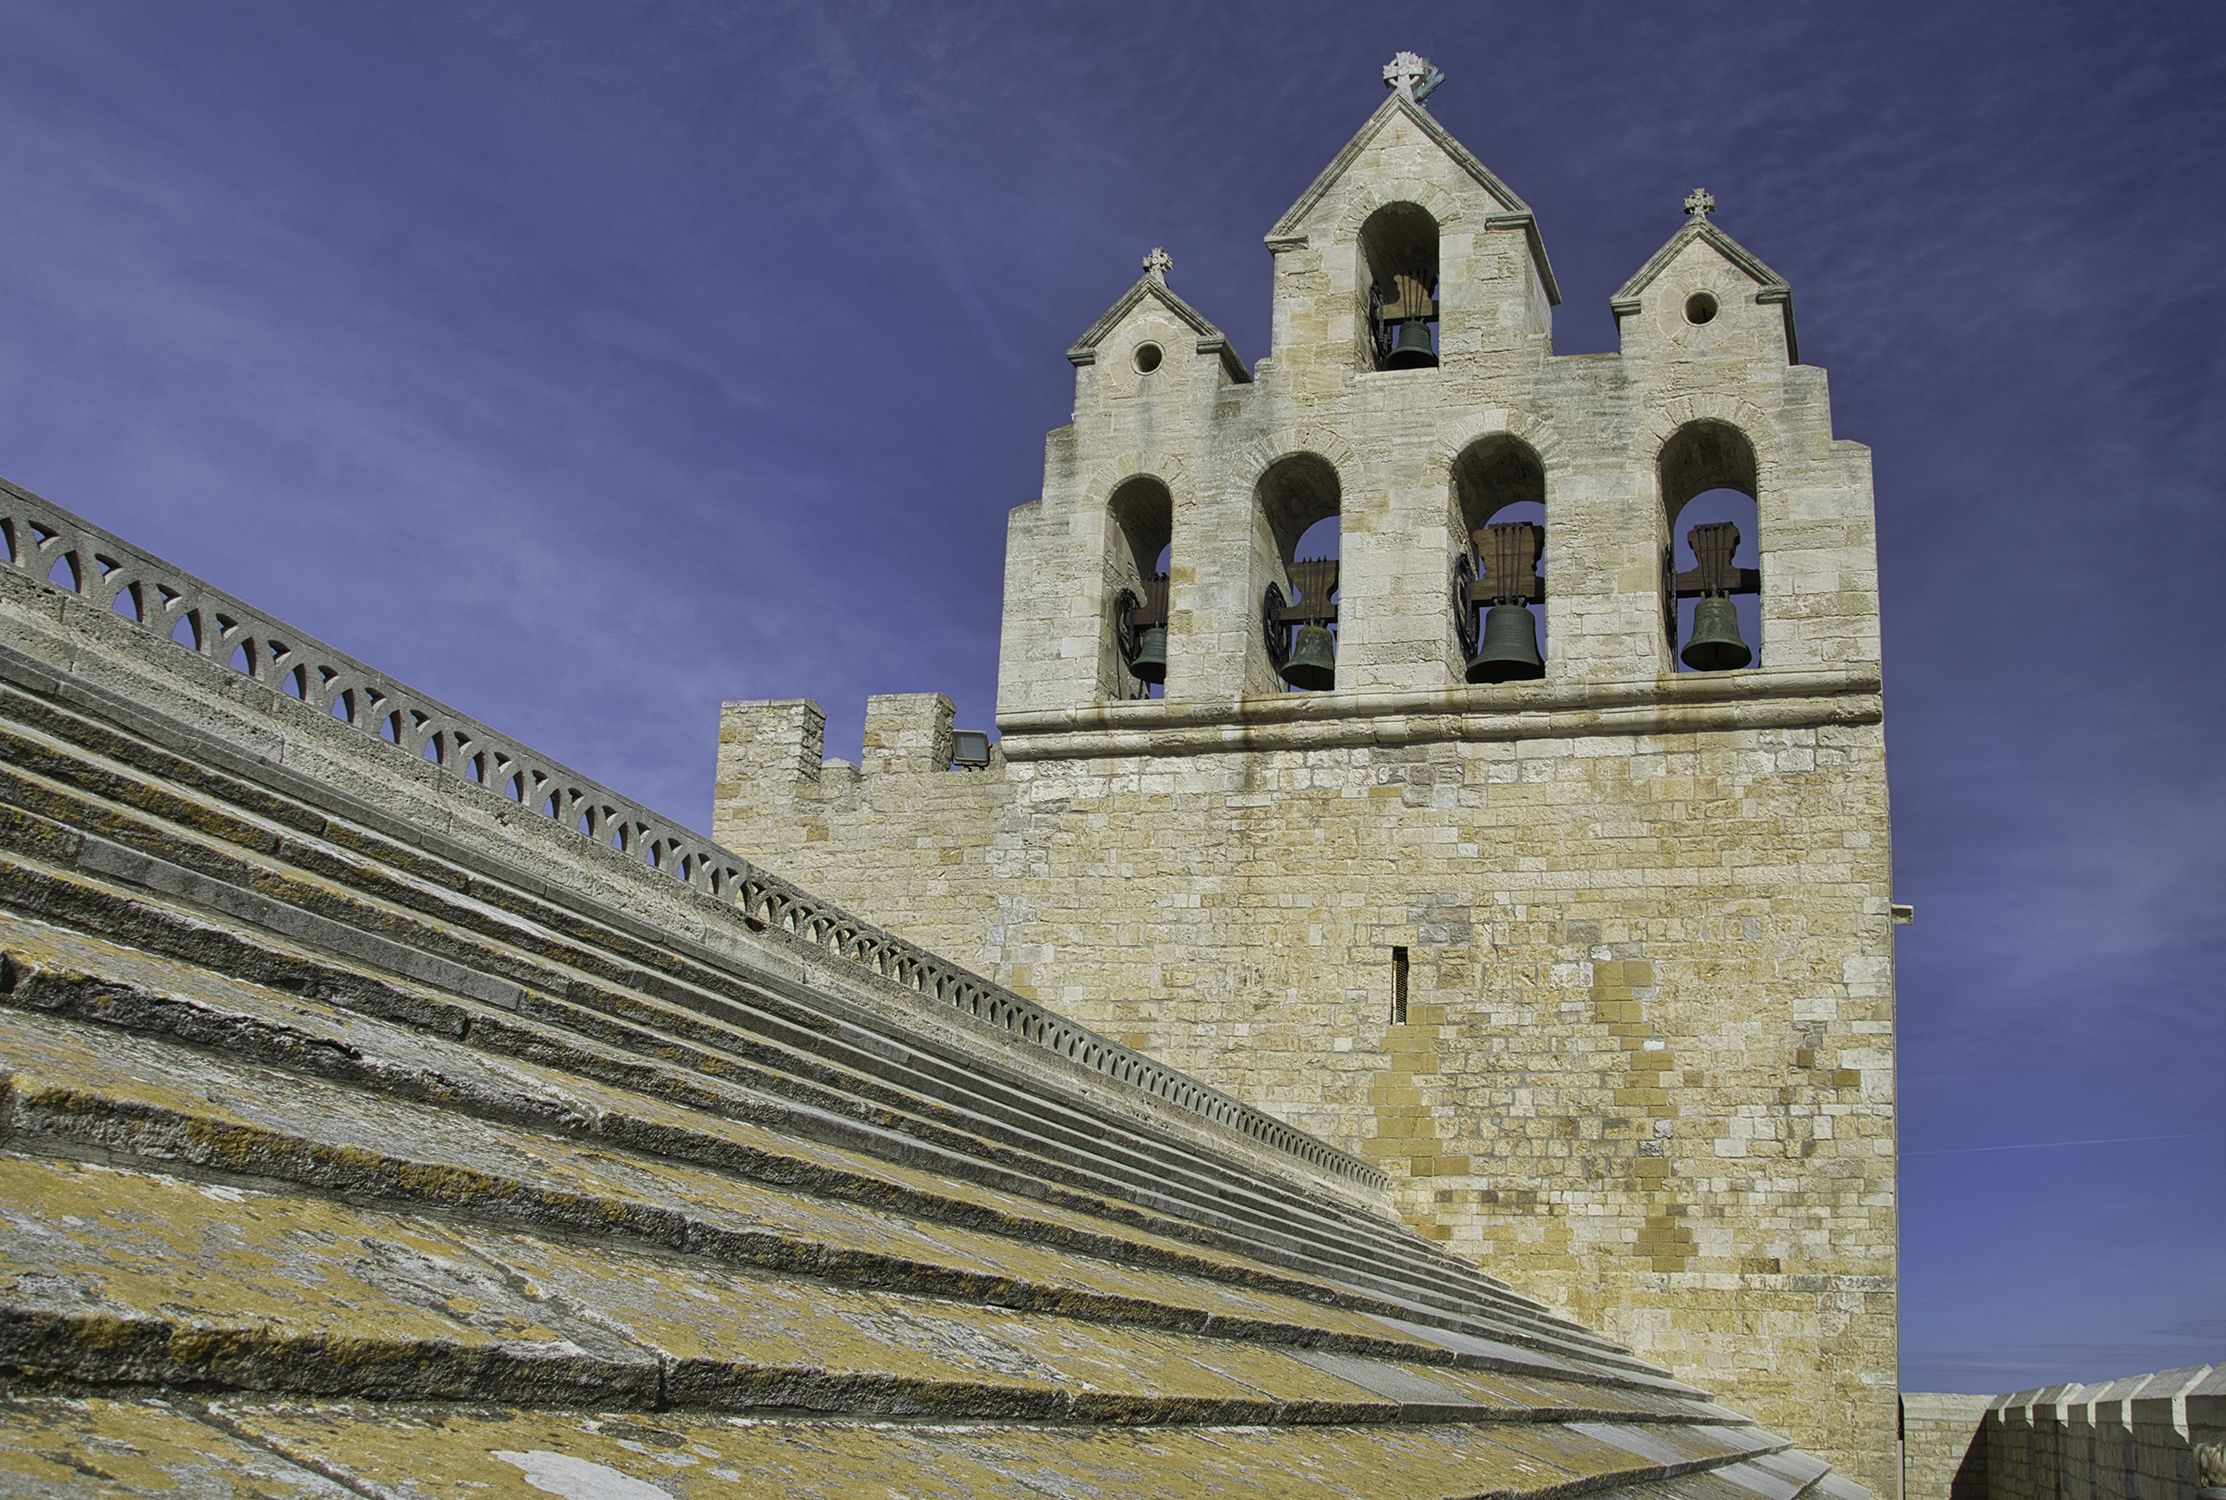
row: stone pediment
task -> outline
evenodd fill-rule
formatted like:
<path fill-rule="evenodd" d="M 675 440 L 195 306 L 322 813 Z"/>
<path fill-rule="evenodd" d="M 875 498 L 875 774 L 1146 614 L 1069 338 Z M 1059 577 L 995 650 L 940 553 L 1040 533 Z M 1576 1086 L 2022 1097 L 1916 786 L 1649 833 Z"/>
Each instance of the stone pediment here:
<path fill-rule="evenodd" d="M 1485 192 L 1493 205 L 1483 221 L 1488 228 L 1522 228 L 1550 301 L 1558 306 L 1561 297 L 1530 206 L 1403 90 L 1394 90 L 1280 219 L 1265 238 L 1271 249 L 1286 248 L 1305 237 L 1300 227 L 1394 119 L 1404 117 Z"/>
<path fill-rule="evenodd" d="M 1667 242 L 1611 297 L 1611 310 L 1619 320 L 1640 310 L 1645 290 L 1698 241 L 1756 283 L 1755 304 L 1783 306 L 1788 362 L 1799 363 L 1789 282 L 1708 219 L 1696 215 Z"/>
<path fill-rule="evenodd" d="M 1225 334 L 1169 287 L 1161 276 L 1148 271 L 1071 345 L 1066 356 L 1077 367 L 1095 364 L 1098 349 L 1146 298 L 1152 298 L 1197 334 L 1196 353 L 1217 355 L 1232 383 L 1249 384 L 1253 376 Z"/>

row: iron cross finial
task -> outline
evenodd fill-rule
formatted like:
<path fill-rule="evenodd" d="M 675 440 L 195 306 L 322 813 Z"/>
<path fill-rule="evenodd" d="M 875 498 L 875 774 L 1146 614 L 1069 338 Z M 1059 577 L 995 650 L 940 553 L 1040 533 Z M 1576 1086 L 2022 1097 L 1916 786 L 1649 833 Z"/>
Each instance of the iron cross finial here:
<path fill-rule="evenodd" d="M 1697 187 L 1684 199 L 1684 209 L 1687 214 L 1705 222 L 1716 205 L 1716 200 L 1706 189 Z"/>
<path fill-rule="evenodd" d="M 1444 81 L 1444 74 L 1426 59 L 1411 51 L 1400 51 L 1384 69 L 1383 76 L 1386 87 L 1402 92 L 1419 104 Z"/>
<path fill-rule="evenodd" d="M 1172 258 L 1163 248 L 1154 246 L 1142 262 L 1143 268 L 1157 281 L 1164 282 L 1174 263 Z"/>

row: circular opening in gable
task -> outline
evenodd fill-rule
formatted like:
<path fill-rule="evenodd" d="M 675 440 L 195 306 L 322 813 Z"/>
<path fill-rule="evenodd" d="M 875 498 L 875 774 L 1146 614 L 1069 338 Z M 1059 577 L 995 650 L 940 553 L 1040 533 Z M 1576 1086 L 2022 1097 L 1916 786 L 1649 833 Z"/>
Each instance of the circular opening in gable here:
<path fill-rule="evenodd" d="M 1138 346 L 1134 356 L 1136 367 L 1140 372 L 1148 374 L 1156 370 L 1162 362 L 1163 352 L 1159 345 L 1147 342 Z"/>
<path fill-rule="evenodd" d="M 1690 324 L 1703 325 L 1711 321 L 1718 312 L 1718 301 L 1708 292 L 1695 292 L 1685 302 L 1685 316 Z"/>

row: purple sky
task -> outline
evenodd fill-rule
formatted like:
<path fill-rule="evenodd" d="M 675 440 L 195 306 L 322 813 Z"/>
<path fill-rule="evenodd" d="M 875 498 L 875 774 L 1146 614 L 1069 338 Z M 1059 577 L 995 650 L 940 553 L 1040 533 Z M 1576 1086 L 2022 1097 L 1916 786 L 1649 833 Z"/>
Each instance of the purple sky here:
<path fill-rule="evenodd" d="M 830 754 L 855 755 L 866 693 L 941 689 L 990 726 L 1005 512 L 1039 491 L 1042 433 L 1066 421 L 1072 381 L 1061 351 L 1167 246 L 1175 285 L 1255 360 L 1267 351 L 1270 225 L 1382 98 L 1381 63 L 1413 46 L 1448 72 L 1431 110 L 1535 207 L 1563 289 L 1558 353 L 1613 349 L 1608 295 L 1678 227 L 1687 189 L 1711 188 L 1720 224 L 1794 284 L 1803 356 L 1832 371 L 1838 432 L 1876 451 L 1898 892 L 1920 915 L 1901 940 L 1905 1385 L 1985 1392 L 2226 1359 L 2226 789 L 2220 697 L 2226 455 L 2226 6 L 2186 5 L 1363 5 L 567 3 L 563 0 L 355 4 L 0 2 L 0 472 L 658 808 L 704 825 L 720 700 L 812 695 L 830 709 Z"/>

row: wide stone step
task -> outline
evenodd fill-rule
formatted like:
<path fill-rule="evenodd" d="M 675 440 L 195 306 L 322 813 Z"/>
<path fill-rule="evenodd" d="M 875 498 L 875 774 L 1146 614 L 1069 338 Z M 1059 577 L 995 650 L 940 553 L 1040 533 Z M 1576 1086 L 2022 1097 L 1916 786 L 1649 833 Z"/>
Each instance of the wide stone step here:
<path fill-rule="evenodd" d="M 612 1087 L 584 1075 L 582 1046 L 567 1047 L 556 1060 L 490 1059 L 461 1042 L 342 1012 L 66 931 L 24 921 L 3 935 L 7 1003 L 50 1017 L 126 1029 L 154 1040 L 172 1070 L 188 1067 L 166 1043 L 216 1051 L 218 1072 L 291 1072 L 486 1120 L 611 1144 L 624 1150 L 944 1223 L 963 1225 L 1111 1258 L 1255 1284 L 1275 1274 L 1210 1242 L 1188 1222 L 1077 1194 L 1033 1196 L 953 1175 L 949 1168 L 964 1161 L 909 1144 L 911 1161 L 861 1152 L 796 1132 L 800 1112 L 785 1102 L 679 1074 L 626 1080 L 635 1087 Z M 1348 1290 L 1323 1278 L 1285 1275 L 1283 1280 L 1296 1294 L 1338 1300 Z M 90 1045 L 83 1032 L 57 1032 Z"/>
<path fill-rule="evenodd" d="M 1286 1252 L 1342 1263 L 1345 1270 L 1388 1285 L 1404 1284 L 1400 1293 L 1418 1310 L 1450 1311 L 1480 1298 L 1502 1315 L 1552 1339 L 1575 1338 L 1609 1355 L 1610 1347 L 1540 1314 L 1534 1303 L 1511 1296 L 1458 1262 L 1430 1259 L 1412 1238 L 1388 1233 L 1380 1226 L 1328 1220 L 1308 1224 L 1308 1214 L 1291 1212 L 1289 1203 L 1249 1205 L 1254 1239 L 1262 1236 Z M 199 831 L 182 835 L 173 827 L 157 838 L 141 828 L 141 843 L 158 842 L 163 853 L 185 854 L 206 878 L 238 877 L 239 849 L 263 841 L 290 850 L 300 842 L 252 819 L 234 817 L 224 825 L 224 812 L 197 808 L 194 821 L 203 827 L 216 820 L 233 836 L 234 848 L 196 847 Z M 10 788 L 17 800 L 43 803 L 43 811 L 73 813 L 84 823 L 101 823 L 113 831 L 117 826 L 109 812 L 81 798 L 74 806 L 62 806 L 71 799 L 51 784 L 37 785 L 19 773 Z M 306 908 L 335 906 L 334 891 L 321 881 L 309 884 L 264 870 L 266 881 Z M 354 903 L 340 900 L 341 915 L 359 926 L 394 932 L 398 914 L 384 903 L 359 896 Z M 1149 1181 L 1156 1194 L 1164 1197 L 1172 1183 L 1162 1143 L 1142 1143 L 1157 1150 L 1141 1151 L 1134 1165 L 1137 1180 Z M 1101 1170 L 1111 1145 L 1105 1132 L 1069 1127 L 1065 1148 Z M 490 902 L 463 902 L 464 912 L 512 937 L 522 929 L 518 917 L 507 912 L 498 919 L 486 917 Z M 388 893 L 402 888 L 434 892 L 450 903 L 448 916 L 458 915 L 457 902 L 424 882 L 381 875 Z M 461 951 L 462 967 L 477 975 L 495 966 L 486 947 Z M 361 869 L 362 860 L 326 849 L 321 856 L 327 872 Z M 108 791 L 126 791 L 114 769 L 95 767 L 81 779 L 105 783 Z M 970 1104 L 981 1107 L 983 1090 L 978 1075 L 963 1081 L 941 1079 L 946 1089 L 967 1086 Z M 74 764 L 59 746 L 46 747 L 49 770 Z M 1024 1119 L 1018 1122 L 1043 1145 L 1042 1120 Z M 1441 1288 L 1466 1281 L 1468 1297 L 1442 1295 Z M 1224 1215 L 1232 1209 L 1224 1186 L 1215 1205 Z M 449 939 L 453 953 L 454 932 L 436 929 L 435 937 Z M 1387 1279 L 1385 1273 L 1403 1265 L 1406 1274 Z M 179 803 L 177 795 L 162 792 L 155 797 Z M 584 987 L 575 979 L 567 987 L 575 993 Z M 545 969 L 526 976 L 548 980 Z M 1356 1242 L 1368 1253 L 1353 1253 Z"/>
<path fill-rule="evenodd" d="M 1109 1240 L 1119 1259 L 1059 1246 L 1059 1227 L 1025 1219 L 1004 1224 L 1019 1235 L 939 1222 L 632 1151 L 599 1137 L 558 1134 L 427 1107 L 435 1101 L 354 1089 L 142 1036 L 18 1011 L 0 1038 L 15 1148 L 105 1154 L 306 1188 L 418 1212 L 451 1213 L 563 1235 L 588 1235 L 782 1273 L 845 1275 L 852 1283 L 1105 1321 L 1278 1340 L 1301 1328 L 1335 1343 L 1387 1327 L 1359 1309 L 1390 1311 L 1402 1343 L 1430 1342 L 1472 1364 L 1554 1377 L 1686 1391 L 1663 1377 L 1603 1368 L 1491 1336 L 1427 1328 L 1366 1296 L 1182 1247 Z M 1138 1263 L 1139 1248 L 1176 1270 Z"/>
<path fill-rule="evenodd" d="M 1720 1428 L 1667 1428 L 1609 1422 L 1567 1427 L 1519 1423 L 1376 1423 L 1299 1426 L 1042 1424 L 949 1420 L 869 1423 L 687 1411 L 483 1409 L 469 1406 L 220 1396 L 196 1402 L 35 1399 L 12 1402 L 0 1431 L 0 1461 L 35 1485 L 35 1498 L 178 1491 L 213 1474 L 252 1478 L 253 1493 L 321 1500 L 404 1494 L 574 1495 L 633 1500 L 724 1493 L 882 1494 L 894 1475 L 937 1475 L 965 1485 L 938 1493 L 1032 1496 L 1062 1475 L 1087 1475 L 1088 1493 L 1103 1495 L 1221 1495 L 1243 1500 L 1351 1500 L 1355 1496 L 1490 1496 L 1516 1500 L 1643 1496 L 1685 1500 L 1858 1500 L 1865 1492 L 1825 1481 L 1794 1484 L 1777 1448 Z M 95 1488 L 85 1470 L 114 1475 L 114 1487 Z"/>
<path fill-rule="evenodd" d="M 0 1298 L 0 1361 L 31 1377 L 410 1399 L 846 1413 L 857 1416 L 1074 1422 L 1597 1421 L 1718 1425 L 1699 1404 L 1462 1367 L 1426 1344 L 1288 1325 L 1283 1343 L 1016 1311 L 807 1276 L 786 1276 L 612 1245 L 579 1245 L 462 1219 L 406 1215 L 322 1197 L 0 1153 L 0 1186 L 17 1230 L 0 1255 L 12 1281 Z M 1762 1446 L 1750 1428 L 1728 1432 L 1726 1442 Z"/>
<path fill-rule="evenodd" d="M 531 1055 L 537 1048 L 518 1041 L 521 1024 L 515 1017 L 457 1001 L 406 994 L 386 997 L 409 1021 L 422 1026 L 431 1020 L 435 1032 L 464 1033 L 481 1045 L 507 1037 L 512 1055 Z M 1625 1367 L 1630 1377 L 1642 1380 L 1659 1379 L 1658 1372 L 1625 1358 L 1602 1361 L 1596 1349 L 1535 1334 L 1530 1330 L 1504 1324 L 1472 1305 L 1466 1305 L 1444 1298 L 1457 1316 L 1434 1319 L 1492 1340 L 1528 1344 L 1542 1351 L 1583 1360 Z M 1432 1313 L 1447 1310 L 1418 1308 L 1413 1300 L 1398 1294 L 1404 1289 L 1371 1278 L 1337 1277 L 1336 1282 L 1344 1292 L 1373 1293 L 1387 1308 L 1428 1319 Z M 237 1045 L 253 1033 L 208 1013 L 207 1006 L 188 1007 L 196 1013 L 187 1017 L 172 1006 L 163 1025 L 209 1034 L 214 1029 L 223 1031 L 225 1045 Z M 146 1018 L 165 1007 L 149 1007 L 143 1000 L 128 1006 L 122 1003 L 130 997 L 109 985 L 90 1012 L 115 1025 L 128 1009 Z M 48 1004 L 83 1007 L 68 997 L 73 987 L 65 983 L 24 983 L 25 996 L 43 996 Z M 533 1104 L 511 1100 L 483 1100 L 479 1106 L 497 1116 L 531 1117 Z M 1157 1223 L 1160 1228 L 1207 1240 L 1193 1224 L 1157 1217 L 1121 1204 L 1121 1211 Z M 453 1106 L 470 1097 L 472 1091 L 457 1087 L 451 1080 L 468 1072 L 467 1067 L 451 1067 L 439 1093 Z M 581 1069 L 586 1049 L 576 1041 L 555 1049 L 560 1066 Z M 69 889 L 69 880 L 46 871 L 37 882 L 50 898 Z M 605 1124 L 632 1119 L 622 1096 L 602 1108 Z M 574 1086 L 562 1077 L 545 1078 L 537 1090 L 542 1097 L 557 1097 Z M 665 1122 L 656 1127 L 665 1140 L 683 1139 L 689 1132 L 679 1123 Z M 190 932 L 197 945 L 206 946 L 214 932 L 208 922 L 196 922 Z M 242 949 L 234 946 L 224 954 L 233 973 L 254 965 L 241 963 Z M 298 1051 L 300 1038 L 287 1034 L 274 1044 L 289 1052 Z M 27 972 L 37 968 L 31 945 L 19 942 Z M 448 1011 L 469 1010 L 479 1016 L 475 1023 L 440 1013 L 441 1006 Z M 1103 1213 L 1109 1205 L 1081 1198 L 1078 1207 Z M 383 1076 L 404 1076 L 420 1063 L 384 1070 Z M 1313 1271 L 1316 1286 L 1324 1268 L 1301 1264 L 1297 1269 Z M 419 1053 L 436 1042 L 423 1038 L 412 1045 Z M 8 870 L 0 861 L 0 887 L 4 887 Z M 298 1016 L 287 1030 L 299 1031 L 302 1023 Z M 1023 1179 L 1011 1179 L 1014 1185 L 1028 1186 Z M 352 1044 L 360 1045 L 364 1037 L 359 1033 Z M 112 958 L 106 966 L 114 970 L 117 961 Z M 635 1130 L 637 1140 L 647 1128 Z"/>

